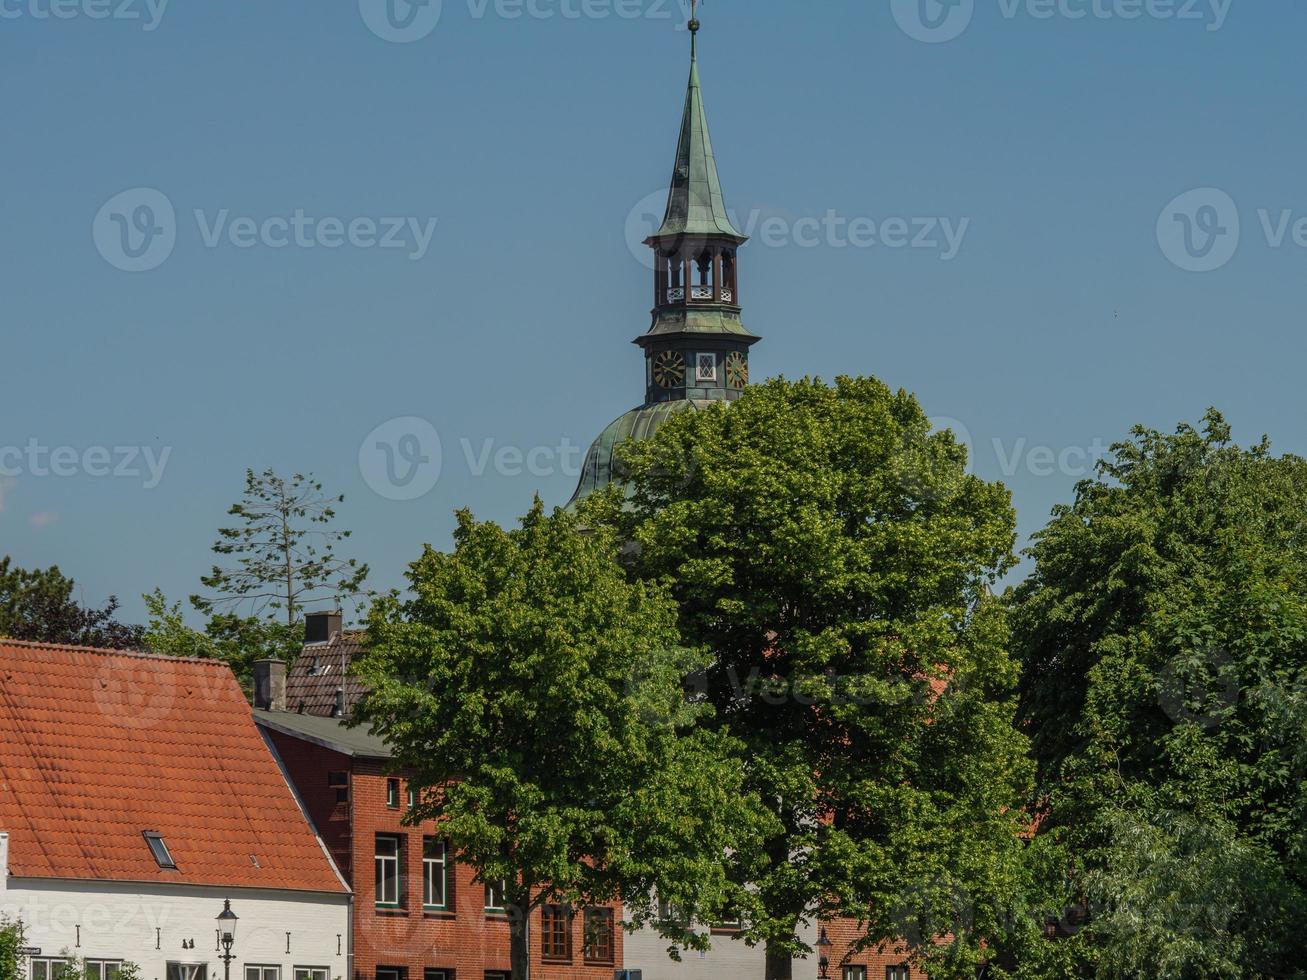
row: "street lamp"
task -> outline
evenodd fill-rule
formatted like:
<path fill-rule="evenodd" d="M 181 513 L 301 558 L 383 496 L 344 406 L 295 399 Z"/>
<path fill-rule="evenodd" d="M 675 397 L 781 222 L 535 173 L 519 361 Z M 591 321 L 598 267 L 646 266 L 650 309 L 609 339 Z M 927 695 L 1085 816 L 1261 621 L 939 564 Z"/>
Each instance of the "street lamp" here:
<path fill-rule="evenodd" d="M 230 980 L 230 964 L 234 957 L 231 951 L 234 943 L 235 933 L 238 917 L 231 909 L 230 900 L 226 899 L 221 913 L 216 917 L 218 924 L 220 942 L 223 952 L 221 958 L 224 962 L 224 974 L 225 980 Z"/>
<path fill-rule="evenodd" d="M 828 980 L 829 976 L 829 959 L 828 950 L 834 945 L 829 938 L 825 927 L 821 927 L 816 945 L 819 951 L 819 980 Z"/>

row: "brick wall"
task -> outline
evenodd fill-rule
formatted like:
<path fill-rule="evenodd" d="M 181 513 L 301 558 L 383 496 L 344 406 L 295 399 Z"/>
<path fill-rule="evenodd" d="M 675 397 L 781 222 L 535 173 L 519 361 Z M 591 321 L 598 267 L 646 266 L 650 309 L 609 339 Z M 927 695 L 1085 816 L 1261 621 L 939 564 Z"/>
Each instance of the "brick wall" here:
<path fill-rule="evenodd" d="M 854 919 L 839 917 L 822 923 L 832 944 L 828 951 L 830 962 L 829 975 L 832 980 L 842 980 L 845 976 L 844 968 L 850 966 L 865 966 L 867 980 L 886 980 L 887 968 L 901 966 L 909 962 L 903 946 L 890 946 L 881 951 L 874 947 L 867 950 L 855 953 L 851 951 L 853 944 L 864 934 Z M 925 973 L 917 967 L 910 967 L 911 980 L 925 980 Z"/>
<path fill-rule="evenodd" d="M 300 739 L 271 731 L 270 736 L 327 846 L 354 890 L 354 976 L 363 980 L 374 978 L 378 967 L 397 967 L 406 971 L 406 980 L 422 980 L 426 969 L 453 970 L 458 980 L 483 980 L 486 971 L 509 970 L 509 929 L 506 917 L 485 912 L 485 887 L 475 881 L 472 868 L 452 861 L 448 872 L 448 911 L 426 911 L 423 907 L 423 837 L 439 837 L 436 823 L 428 820 L 417 826 L 405 826 L 402 821 L 407 799 L 407 782 L 400 780 L 398 808 L 387 805 L 388 775 L 381 760 L 353 759 Z M 620 925 L 620 908 L 614 908 L 614 959 L 608 964 L 586 964 L 583 959 L 584 925 L 582 910 L 577 910 L 572 922 L 572 958 L 570 963 L 545 962 L 541 956 L 540 910 L 532 918 L 532 975 L 543 980 L 610 980 L 622 961 L 623 934 Z M 403 842 L 402 909 L 377 909 L 374 861 L 377 834 L 399 837 Z M 328 784 L 329 772 L 349 771 L 348 803 L 336 803 L 336 789 Z"/>

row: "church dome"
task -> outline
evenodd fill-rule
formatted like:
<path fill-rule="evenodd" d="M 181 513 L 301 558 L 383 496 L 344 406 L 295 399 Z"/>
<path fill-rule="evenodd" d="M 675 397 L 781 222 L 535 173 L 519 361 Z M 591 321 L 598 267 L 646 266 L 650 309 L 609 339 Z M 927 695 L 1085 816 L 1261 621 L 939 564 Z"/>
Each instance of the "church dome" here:
<path fill-rule="evenodd" d="M 578 488 L 567 506 L 571 507 L 590 494 L 620 480 L 614 476 L 614 451 L 617 446 L 630 439 L 651 439 L 662 423 L 675 414 L 687 410 L 699 410 L 715 402 L 711 400 L 678 399 L 643 405 L 631 410 L 607 426 L 589 448 L 581 474 Z"/>

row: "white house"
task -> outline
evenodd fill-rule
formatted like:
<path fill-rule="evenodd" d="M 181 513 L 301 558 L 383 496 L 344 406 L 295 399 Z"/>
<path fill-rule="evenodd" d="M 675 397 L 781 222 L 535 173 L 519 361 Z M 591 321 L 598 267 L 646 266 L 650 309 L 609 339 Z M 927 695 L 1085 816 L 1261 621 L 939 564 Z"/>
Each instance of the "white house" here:
<path fill-rule="evenodd" d="M 231 670 L 217 662 L 0 640 L 0 915 L 23 926 L 30 980 L 53 980 L 69 957 L 81 959 L 92 978 L 111 980 L 126 961 L 137 964 L 145 980 L 350 980 L 350 893 L 262 736 Z M 230 949 L 224 949 L 223 932 L 231 932 Z M 229 905 L 232 918 L 217 919 Z"/>

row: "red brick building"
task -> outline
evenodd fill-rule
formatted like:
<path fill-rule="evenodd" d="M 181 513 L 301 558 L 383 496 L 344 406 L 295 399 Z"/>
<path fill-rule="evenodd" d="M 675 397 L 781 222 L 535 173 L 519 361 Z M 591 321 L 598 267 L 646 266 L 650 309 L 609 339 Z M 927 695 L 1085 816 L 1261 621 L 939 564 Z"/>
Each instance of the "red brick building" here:
<path fill-rule="evenodd" d="M 390 750 L 377 738 L 342 724 L 363 691 L 344 671 L 359 646 L 357 637 L 341 632 L 339 616 L 310 615 L 305 649 L 287 678 L 281 665 L 264 661 L 257 670 L 255 719 L 267 735 L 334 860 L 355 891 L 351 977 L 364 980 L 507 980 L 509 968 L 509 925 L 501 897 L 475 878 L 474 870 L 451 859 L 436 821 L 407 826 L 402 821 L 411 793 L 404 774 L 390 771 Z M 531 914 L 532 976 L 548 980 L 610 980 L 622 962 L 623 943 L 619 908 L 565 910 L 548 906 Z"/>

